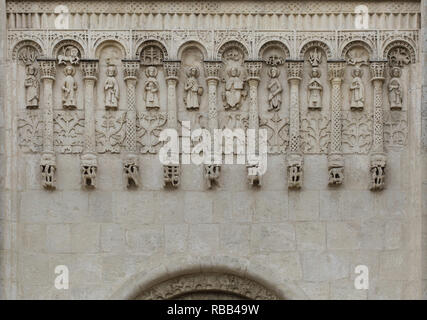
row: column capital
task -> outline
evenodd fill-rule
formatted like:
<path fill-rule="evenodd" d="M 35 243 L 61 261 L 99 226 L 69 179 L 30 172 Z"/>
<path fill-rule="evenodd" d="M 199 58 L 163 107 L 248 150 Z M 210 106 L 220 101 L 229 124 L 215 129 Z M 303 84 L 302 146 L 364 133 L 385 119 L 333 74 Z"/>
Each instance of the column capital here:
<path fill-rule="evenodd" d="M 178 72 L 180 67 L 181 61 L 179 60 L 165 60 L 164 63 L 164 68 L 166 75 L 166 80 L 168 80 L 172 79 L 176 81 L 178 80 Z"/>
<path fill-rule="evenodd" d="M 123 72 L 124 80 L 137 80 L 137 74 L 140 67 L 140 61 L 136 59 L 124 59 L 122 60 L 123 68 Z"/>
<path fill-rule="evenodd" d="M 217 82 L 219 81 L 219 70 L 221 69 L 222 65 L 222 61 L 218 60 L 205 60 L 204 62 L 204 66 L 205 76 L 207 81 L 213 80 Z"/>
<path fill-rule="evenodd" d="M 288 74 L 288 80 L 301 80 L 303 67 L 304 61 L 302 60 L 294 60 L 288 59 L 287 58 L 286 63 Z"/>
<path fill-rule="evenodd" d="M 37 60 L 40 66 L 41 79 L 50 79 L 54 80 L 56 75 L 56 60 L 52 58 L 39 58 Z"/>
<path fill-rule="evenodd" d="M 371 60 L 370 63 L 370 69 L 372 78 L 371 81 L 377 80 L 384 81 L 384 73 L 387 62 L 387 60 Z"/>
<path fill-rule="evenodd" d="M 98 64 L 99 60 L 97 59 L 82 59 L 80 60 L 81 64 L 81 67 L 83 72 L 83 76 L 84 80 L 97 80 Z"/>
<path fill-rule="evenodd" d="M 263 65 L 263 61 L 261 60 L 247 60 L 244 62 L 248 75 L 248 80 L 255 80 L 259 81 L 260 70 L 261 70 Z"/>
<path fill-rule="evenodd" d="M 332 81 L 342 80 L 343 78 L 344 73 L 345 61 L 343 60 L 328 60 L 327 63 L 329 80 Z"/>

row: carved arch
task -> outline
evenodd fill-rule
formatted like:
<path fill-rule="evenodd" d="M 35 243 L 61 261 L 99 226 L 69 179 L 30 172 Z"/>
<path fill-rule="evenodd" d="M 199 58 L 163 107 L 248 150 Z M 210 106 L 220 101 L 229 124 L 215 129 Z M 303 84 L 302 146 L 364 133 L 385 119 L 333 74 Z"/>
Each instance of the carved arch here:
<path fill-rule="evenodd" d="M 118 48 L 121 52 L 122 56 L 122 59 L 126 58 L 126 50 L 124 45 L 120 42 L 116 40 L 109 39 L 105 39 L 96 44 L 95 42 L 94 47 L 95 57 L 98 58 L 99 58 L 100 53 L 104 47 L 105 48 L 107 46 L 114 46 Z"/>
<path fill-rule="evenodd" d="M 353 40 L 355 39 L 348 41 L 341 46 L 340 55 L 341 58 L 345 60 L 347 56 L 347 54 L 352 48 L 357 47 L 361 47 L 365 49 L 368 53 L 369 54 L 369 58 L 372 58 L 374 53 L 374 48 L 367 42 L 363 40 Z"/>
<path fill-rule="evenodd" d="M 139 43 L 137 43 L 136 48 L 135 55 L 137 59 L 140 59 L 141 57 L 141 52 L 146 48 L 150 46 L 154 46 L 158 48 L 162 52 L 163 58 L 163 60 L 167 60 L 169 56 L 168 52 L 166 48 L 165 44 L 157 40 L 146 40 Z"/>
<path fill-rule="evenodd" d="M 413 45 L 407 41 L 405 40 L 399 39 L 397 40 L 395 39 L 390 41 L 384 45 L 384 49 L 382 53 L 382 58 L 386 60 L 389 60 L 389 55 L 392 50 L 396 48 L 403 48 L 408 52 L 410 59 L 411 64 L 416 62 L 416 51 Z"/>
<path fill-rule="evenodd" d="M 12 60 L 18 60 L 18 55 L 21 49 L 27 46 L 34 48 L 38 53 L 39 57 L 44 55 L 44 53 L 41 45 L 37 42 L 33 40 L 24 40 L 19 42 L 13 47 L 12 52 Z"/>
<path fill-rule="evenodd" d="M 322 41 L 318 40 L 311 40 L 307 42 L 306 42 L 300 47 L 299 54 L 299 59 L 304 59 L 304 57 L 307 51 L 312 48 L 317 47 L 321 48 L 324 52 L 326 55 L 327 59 L 333 59 L 333 56 L 332 51 L 328 44 Z"/>
<path fill-rule="evenodd" d="M 57 58 L 60 53 L 60 51 L 63 47 L 68 46 L 72 46 L 76 47 L 79 51 L 80 55 L 81 58 L 86 57 L 86 53 L 84 49 L 82 44 L 75 40 L 68 39 L 64 39 L 57 42 L 53 45 L 52 52 L 52 57 Z"/>
<path fill-rule="evenodd" d="M 246 60 L 249 56 L 249 51 L 247 47 L 243 44 L 240 42 L 236 40 L 232 40 L 224 43 L 220 46 L 216 55 L 218 60 L 222 60 L 222 55 L 223 57 L 224 52 L 231 48 L 236 48 L 240 49 L 243 54 L 243 59 Z"/>
<path fill-rule="evenodd" d="M 204 45 L 199 42 L 195 40 L 190 40 L 181 44 L 181 45 L 178 50 L 177 56 L 179 60 L 182 60 L 182 55 L 185 50 L 189 48 L 196 48 L 200 50 L 200 51 L 203 55 L 203 60 L 209 59 L 208 58 L 208 52 Z"/>
<path fill-rule="evenodd" d="M 261 287 L 271 293 L 279 299 L 309 299 L 304 291 L 292 281 L 283 280 L 281 275 L 274 268 L 241 258 L 226 256 L 210 256 L 207 261 L 205 258 L 202 263 L 201 259 L 189 257 L 185 259 L 178 258 L 174 259 L 166 258 L 158 265 L 135 274 L 127 279 L 109 299 L 133 299 L 139 296 L 144 292 L 163 282 L 182 276 L 189 275 L 215 273 L 229 274 L 255 282 Z"/>
<path fill-rule="evenodd" d="M 272 47 L 276 47 L 280 48 L 283 52 L 285 54 L 284 59 L 289 59 L 290 57 L 290 51 L 287 45 L 282 42 L 278 40 L 267 40 L 261 45 L 258 51 L 258 58 L 261 59 L 262 59 L 264 52 L 268 49 Z"/>

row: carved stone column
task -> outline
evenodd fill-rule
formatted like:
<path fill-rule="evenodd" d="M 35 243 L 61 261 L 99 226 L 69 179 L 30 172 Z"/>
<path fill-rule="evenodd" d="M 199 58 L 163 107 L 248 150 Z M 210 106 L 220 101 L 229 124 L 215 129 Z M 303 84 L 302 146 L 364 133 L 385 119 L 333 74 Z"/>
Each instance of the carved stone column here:
<path fill-rule="evenodd" d="M 214 134 L 214 130 L 219 128 L 218 127 L 217 96 L 217 88 L 219 81 L 219 71 L 222 65 L 222 61 L 204 61 L 205 75 L 208 87 L 208 125 L 212 135 Z M 204 175 L 206 183 L 208 188 L 212 187 L 213 183 L 216 183 L 220 176 L 221 168 L 220 164 L 204 164 Z"/>
<path fill-rule="evenodd" d="M 44 94 L 44 122 L 43 145 L 43 152 L 40 165 L 41 172 L 42 186 L 48 189 L 54 189 L 56 186 L 56 159 L 54 151 L 53 134 L 53 85 L 56 74 L 56 64 L 55 59 L 38 59 L 40 66 L 41 77 Z"/>
<path fill-rule="evenodd" d="M 384 188 L 385 180 L 386 156 L 384 152 L 383 119 L 384 110 L 383 109 L 383 93 L 384 73 L 387 61 L 371 61 L 370 68 L 374 90 L 374 98 L 373 141 L 373 145 L 370 160 L 371 186 L 371 190 L 381 190 Z"/>
<path fill-rule="evenodd" d="M 245 64 L 248 75 L 249 91 L 249 129 L 255 130 L 255 135 L 256 139 L 255 144 L 255 149 L 256 151 L 258 148 L 259 120 L 258 95 L 258 85 L 260 80 L 259 75 L 263 65 L 263 61 L 251 60 L 253 61 L 245 61 Z M 259 165 L 248 163 L 247 166 L 247 170 L 248 182 L 252 185 L 256 185 L 261 186 L 262 177 L 259 169 Z"/>
<path fill-rule="evenodd" d="M 342 96 L 341 87 L 343 76 L 345 61 L 328 61 L 328 68 L 329 78 L 331 82 L 331 140 L 328 158 L 328 183 L 331 185 L 339 185 L 343 183 L 344 177 L 344 159 L 342 153 Z"/>
<path fill-rule="evenodd" d="M 222 65 L 222 61 L 204 61 L 205 75 L 208 87 L 208 103 L 209 115 L 208 113 L 209 129 L 212 131 L 218 128 L 217 107 L 217 88 L 219 81 L 219 71 Z"/>
<path fill-rule="evenodd" d="M 167 124 L 169 129 L 178 129 L 177 112 L 177 105 L 176 88 L 178 81 L 178 73 L 180 66 L 180 61 L 170 61 L 164 61 L 164 67 L 167 85 L 167 104 L 168 120 Z M 163 182 L 164 186 L 168 185 L 174 187 L 178 187 L 180 183 L 180 164 L 174 164 L 172 165 L 163 165 Z"/>
<path fill-rule="evenodd" d="M 136 94 L 137 74 L 140 64 L 139 60 L 123 60 L 124 79 L 126 83 L 127 91 L 127 111 L 126 115 L 127 119 L 126 126 L 126 153 L 123 165 L 124 171 L 124 176 L 127 187 L 139 187 L 139 165 L 137 152 L 136 131 L 137 112 L 136 109 Z"/>
<path fill-rule="evenodd" d="M 303 60 L 288 60 L 287 63 L 288 77 L 288 81 L 290 85 L 290 133 L 289 152 L 287 160 L 288 186 L 290 188 L 301 188 L 303 177 L 303 157 L 300 148 L 300 126 L 299 93 L 299 84 L 300 84 L 303 66 Z"/>
<path fill-rule="evenodd" d="M 81 66 L 83 74 L 84 86 L 84 101 L 85 123 L 85 132 L 84 149 L 81 158 L 81 165 L 82 185 L 87 188 L 95 188 L 96 184 L 97 164 L 96 150 L 95 129 L 94 94 L 94 89 L 97 78 L 98 64 L 98 60 L 81 59 Z"/>

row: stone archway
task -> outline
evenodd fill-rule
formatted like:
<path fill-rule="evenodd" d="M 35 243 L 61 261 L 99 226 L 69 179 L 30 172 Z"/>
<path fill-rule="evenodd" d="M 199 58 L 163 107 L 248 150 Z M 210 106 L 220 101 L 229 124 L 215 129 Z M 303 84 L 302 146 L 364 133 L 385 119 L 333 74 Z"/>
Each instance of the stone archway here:
<path fill-rule="evenodd" d="M 210 273 L 200 273 L 181 275 L 158 283 L 138 294 L 133 298 L 137 300 L 162 300 L 166 299 L 189 300 L 243 300 L 250 299 L 273 300 L 280 299 L 275 293 L 255 281 L 236 275 L 225 273 L 212 272 Z"/>

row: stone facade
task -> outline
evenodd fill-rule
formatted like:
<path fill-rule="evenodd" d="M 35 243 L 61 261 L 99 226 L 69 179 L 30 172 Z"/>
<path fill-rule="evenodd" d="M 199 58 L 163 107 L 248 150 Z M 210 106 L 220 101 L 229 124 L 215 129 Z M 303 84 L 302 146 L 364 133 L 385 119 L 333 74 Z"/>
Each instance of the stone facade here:
<path fill-rule="evenodd" d="M 427 183 L 426 86 L 422 86 L 426 56 L 426 1 L 367 1 L 368 28 L 360 27 L 359 1 L 244 1 L 175 1 L 64 1 L 1 1 L 0 162 L 1 204 L 0 227 L 0 297 L 5 299 L 204 298 L 339 299 L 418 299 L 426 296 L 426 203 Z M 263 129 L 267 130 L 268 168 L 264 175 L 257 174 L 254 165 L 164 165 L 159 161 L 160 131 L 169 128 L 183 133 L 188 120 L 192 129 Z M 57 290 L 54 285 L 56 265 L 69 267 L 69 290 Z M 361 264 L 369 268 L 369 290 L 355 289 L 355 268 Z"/>

